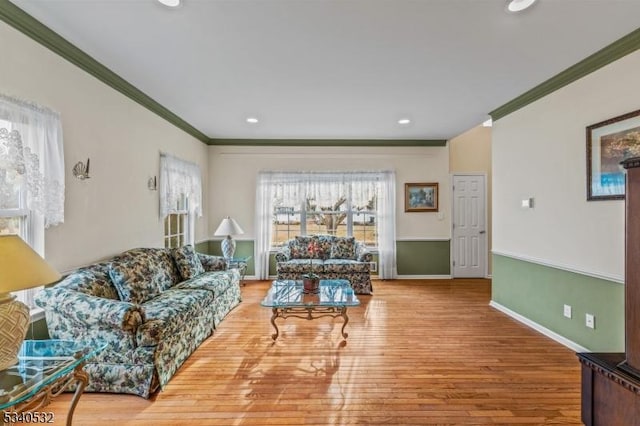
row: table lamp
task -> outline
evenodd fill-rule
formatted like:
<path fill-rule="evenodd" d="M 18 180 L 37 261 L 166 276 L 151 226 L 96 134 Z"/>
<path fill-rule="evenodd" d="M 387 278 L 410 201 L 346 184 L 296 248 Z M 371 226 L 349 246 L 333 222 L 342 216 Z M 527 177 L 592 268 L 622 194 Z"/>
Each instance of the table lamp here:
<path fill-rule="evenodd" d="M 18 235 L 0 235 L 0 371 L 18 363 L 17 355 L 26 335 L 30 321 L 30 311 L 26 305 L 16 299 L 9 293 L 51 283 L 60 279 L 59 273 L 54 269 L 27 244 Z"/>
<path fill-rule="evenodd" d="M 214 234 L 216 236 L 221 236 L 226 235 L 226 238 L 221 241 L 221 247 L 223 255 L 225 259 L 229 259 L 233 258 L 236 246 L 235 240 L 233 240 L 232 235 L 240 235 L 244 233 L 242 229 L 235 220 L 228 216 L 224 218 L 217 229 Z"/>

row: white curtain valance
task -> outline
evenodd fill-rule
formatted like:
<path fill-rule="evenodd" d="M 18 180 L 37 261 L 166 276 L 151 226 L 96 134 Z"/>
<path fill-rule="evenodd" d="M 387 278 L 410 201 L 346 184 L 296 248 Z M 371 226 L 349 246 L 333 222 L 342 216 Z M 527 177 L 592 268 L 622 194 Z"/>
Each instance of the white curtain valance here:
<path fill-rule="evenodd" d="M 26 207 L 43 216 L 45 228 L 62 223 L 64 219 L 64 161 L 62 127 L 59 114 L 49 109 L 36 104 L 0 94 L 0 120 L 4 123 L 0 141 L 0 168 L 2 179 L 0 183 L 0 197 L 8 196 L 9 186 L 14 187 L 17 178 L 26 178 Z"/>
<path fill-rule="evenodd" d="M 184 196 L 188 197 L 188 204 L 189 212 L 202 216 L 202 181 L 200 167 L 194 163 L 189 162 L 167 154 L 162 153 L 160 159 L 160 214 L 163 219 L 167 215 L 178 211 L 180 201 Z"/>

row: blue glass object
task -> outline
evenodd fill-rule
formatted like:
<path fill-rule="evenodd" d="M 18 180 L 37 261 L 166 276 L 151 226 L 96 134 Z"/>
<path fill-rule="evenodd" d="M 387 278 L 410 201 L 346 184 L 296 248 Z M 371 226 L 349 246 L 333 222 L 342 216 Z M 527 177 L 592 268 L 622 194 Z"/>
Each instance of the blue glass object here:
<path fill-rule="evenodd" d="M 0 411 L 27 400 L 46 386 L 54 383 L 62 377 L 72 373 L 75 368 L 105 348 L 107 344 L 102 344 L 89 346 L 78 342 L 52 339 L 53 340 L 25 340 L 18 355 L 18 363 L 7 369 L 0 371 Z"/>
<path fill-rule="evenodd" d="M 327 307 L 345 307 L 358 306 L 360 302 L 351 287 L 348 280 L 320 280 L 318 292 L 309 294 L 304 292 L 303 285 L 303 281 L 299 280 L 275 280 L 261 303 L 262 306 L 273 308 L 298 307 L 320 306 Z"/>

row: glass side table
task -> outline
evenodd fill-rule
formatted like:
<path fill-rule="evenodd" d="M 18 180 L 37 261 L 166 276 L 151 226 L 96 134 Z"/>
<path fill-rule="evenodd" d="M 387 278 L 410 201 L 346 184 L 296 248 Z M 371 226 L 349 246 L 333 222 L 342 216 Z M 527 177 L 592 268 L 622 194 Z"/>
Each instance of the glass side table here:
<path fill-rule="evenodd" d="M 74 411 L 88 381 L 88 376 L 83 370 L 86 361 L 104 349 L 106 344 L 95 345 L 91 346 L 72 341 L 62 340 L 24 340 L 18 358 L 18 363 L 7 369 L 0 371 L 0 409 L 2 413 L 0 424 L 27 423 L 54 423 L 54 413 L 38 411 L 49 403 L 53 397 L 57 396 L 72 386 L 76 386 L 75 392 L 70 405 L 66 425 L 71 426 Z"/>
<path fill-rule="evenodd" d="M 251 260 L 252 256 L 245 257 L 236 257 L 225 259 L 227 263 L 227 268 L 230 269 L 234 268 L 239 269 L 241 276 L 241 281 L 242 285 L 245 285 L 245 278 L 248 262 Z"/>

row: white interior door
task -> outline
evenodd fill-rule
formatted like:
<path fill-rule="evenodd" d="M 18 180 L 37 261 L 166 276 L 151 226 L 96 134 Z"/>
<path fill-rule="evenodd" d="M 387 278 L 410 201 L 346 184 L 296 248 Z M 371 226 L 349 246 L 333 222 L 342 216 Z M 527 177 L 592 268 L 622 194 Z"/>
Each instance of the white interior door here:
<path fill-rule="evenodd" d="M 453 277 L 459 278 L 485 277 L 487 265 L 486 205 L 486 187 L 484 175 L 453 175 L 453 182 L 452 265 Z"/>

